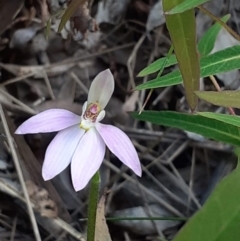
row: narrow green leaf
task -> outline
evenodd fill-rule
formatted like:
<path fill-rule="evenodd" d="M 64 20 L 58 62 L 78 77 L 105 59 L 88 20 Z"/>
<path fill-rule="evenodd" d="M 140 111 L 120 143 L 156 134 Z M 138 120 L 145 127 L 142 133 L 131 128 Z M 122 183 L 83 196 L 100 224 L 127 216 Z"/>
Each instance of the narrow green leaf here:
<path fill-rule="evenodd" d="M 58 28 L 58 32 L 62 32 L 61 31 L 64 27 L 66 23 L 74 13 L 80 5 L 82 5 L 88 0 L 72 0 L 62 17 L 61 20 L 61 21 Z"/>
<path fill-rule="evenodd" d="M 187 98 L 189 105 L 192 110 L 196 107 L 197 103 L 197 99 L 195 95 L 194 96 L 194 91 L 200 90 L 199 89 L 200 72 L 199 59 L 197 50 L 196 33 L 196 28 L 195 13 L 193 8 L 189 10 L 178 14 L 172 15 L 166 15 L 166 24 L 173 44 L 175 53 L 178 61 L 180 71 L 182 75 Z M 166 12 L 180 3 L 184 0 L 162 0 L 164 12 Z"/>
<path fill-rule="evenodd" d="M 219 92 L 215 91 L 196 91 L 195 93 L 199 98 L 204 100 L 212 104 L 219 106 L 229 107 L 240 108 L 240 101 L 239 103 L 240 95 L 240 91 L 223 91 Z"/>
<path fill-rule="evenodd" d="M 173 241 L 235 241 L 239 240 L 240 234 L 240 230 L 239 226 L 240 220 L 240 181 L 240 169 L 238 166 L 233 172 L 222 180 L 218 185 L 212 194 L 206 202 L 202 209 L 195 214 L 185 225 L 179 232 Z"/>
<path fill-rule="evenodd" d="M 149 81 L 140 85 L 135 88 L 137 90 L 149 89 L 153 89 L 161 87 L 174 86 L 172 85 L 182 84 L 182 78 L 181 74 L 179 70 L 177 70 L 163 76 Z"/>
<path fill-rule="evenodd" d="M 212 50 L 213 49 L 216 38 L 222 26 L 218 23 L 215 23 L 214 25 L 209 28 L 209 29 L 203 36 L 200 40 L 198 44 L 198 49 L 201 56 L 204 56 L 209 54 Z M 141 71 L 138 75 L 138 77 L 142 77 L 156 72 L 160 70 L 163 65 L 166 61 L 167 57 L 162 57 L 164 58 L 160 58 L 153 62 Z M 167 63 L 165 67 L 169 67 L 178 63 L 175 55 L 171 55 L 169 58 Z M 225 22 L 229 19 L 230 15 L 229 14 L 220 19 L 224 22 Z"/>
<path fill-rule="evenodd" d="M 201 77 L 205 77 L 216 74 L 226 72 L 240 68 L 240 46 L 232 46 L 234 47 L 227 48 L 223 50 L 216 52 L 210 55 L 204 57 L 200 59 L 201 75 Z M 159 78 L 154 79 L 147 82 L 136 87 L 136 90 L 151 89 L 168 86 L 180 84 L 182 83 L 182 78 L 181 74 L 179 70 L 177 70 L 170 73 Z"/>
<path fill-rule="evenodd" d="M 155 124 L 182 129 L 188 131 L 196 133 L 201 135 L 215 140 L 224 142 L 238 146 L 240 146 L 240 130 L 238 127 L 213 119 L 198 115 L 187 114 L 168 111 L 163 111 L 159 112 L 153 111 L 143 111 L 140 115 L 136 112 L 130 113 L 133 117 L 139 120 L 147 121 Z"/>
<path fill-rule="evenodd" d="M 198 45 L 198 49 L 201 56 L 203 56 L 207 55 L 213 50 L 216 39 L 222 27 L 223 26 L 219 23 L 217 21 L 214 25 L 210 27 L 199 41 Z M 226 15 L 225 15 L 221 20 L 226 23 L 230 17 L 230 14 Z"/>
<path fill-rule="evenodd" d="M 169 61 L 169 59 L 172 54 L 174 49 L 174 48 L 172 44 L 168 51 L 165 62 L 163 64 L 161 67 L 161 68 L 158 73 L 157 76 L 158 77 L 162 76 L 162 74 L 166 66 Z"/>
<path fill-rule="evenodd" d="M 159 71 L 164 64 L 165 63 L 166 63 L 165 68 L 173 65 L 177 64 L 177 60 L 175 55 L 170 55 L 169 58 L 165 57 L 158 59 L 142 70 L 138 75 L 138 77 L 142 77 L 156 72 Z M 168 58 L 168 62 L 167 60 Z"/>
<path fill-rule="evenodd" d="M 181 2 L 181 3 L 165 12 L 165 14 L 176 14 L 181 13 L 187 10 L 192 9 L 208 1 L 211 1 L 209 0 L 185 0 Z"/>
<path fill-rule="evenodd" d="M 198 112 L 197 114 L 205 117 L 221 121 L 225 123 L 230 124 L 235 126 L 240 127 L 240 116 L 232 115 L 223 114 L 219 113 L 205 112 Z"/>

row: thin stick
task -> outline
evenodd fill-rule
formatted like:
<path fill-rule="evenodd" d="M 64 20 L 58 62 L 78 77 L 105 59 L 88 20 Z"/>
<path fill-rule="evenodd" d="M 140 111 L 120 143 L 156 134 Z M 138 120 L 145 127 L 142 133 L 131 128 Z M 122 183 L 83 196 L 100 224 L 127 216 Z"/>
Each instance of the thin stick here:
<path fill-rule="evenodd" d="M 188 204 L 187 214 L 189 214 L 191 202 L 191 197 L 190 193 L 192 192 L 193 193 L 194 177 L 195 168 L 196 160 L 195 147 L 193 147 L 192 158 L 191 163 L 192 161 L 190 172 L 189 188 Z"/>
<path fill-rule="evenodd" d="M 57 99 L 56 98 L 53 92 L 49 79 L 47 74 L 46 71 L 43 70 L 43 75 L 45 82 L 46 83 L 49 94 L 52 99 L 53 100 Z"/>
<path fill-rule="evenodd" d="M 73 79 L 80 87 L 87 95 L 88 93 L 88 89 L 82 82 L 74 72 L 72 72 L 74 71 L 70 72 L 70 74 Z"/>
<path fill-rule="evenodd" d="M 149 58 L 148 61 L 147 65 L 150 65 L 153 61 L 155 56 L 158 49 L 158 45 L 160 38 L 162 35 L 162 28 L 157 32 L 153 50 L 152 50 Z M 151 89 L 147 96 L 146 100 L 145 101 L 144 103 L 144 99 L 146 90 L 142 90 L 140 94 L 140 102 L 142 107 L 140 109 L 139 113 L 140 115 L 142 111 L 143 111 L 151 96 L 153 91 L 153 89 Z M 148 81 L 148 77 L 150 76 L 146 75 L 143 79 L 143 83 L 144 83 Z"/>
<path fill-rule="evenodd" d="M 136 85 L 135 84 L 134 77 L 134 73 L 136 57 L 138 51 L 141 45 L 146 37 L 146 34 L 143 34 L 134 47 L 131 53 L 131 54 L 128 59 L 127 64 L 128 71 L 130 80 L 130 82 L 132 89 L 134 89 Z"/>
<path fill-rule="evenodd" d="M 171 161 L 169 164 L 169 165 L 175 175 L 178 179 L 179 185 L 182 185 L 185 190 L 186 190 L 186 192 L 192 199 L 198 208 L 199 210 L 202 207 L 200 203 L 193 192 L 192 191 L 185 182 L 181 175 L 177 169 Z"/>
<path fill-rule="evenodd" d="M 148 94 L 146 99 L 139 112 L 139 116 L 141 114 L 149 100 L 153 92 L 153 89 L 151 89 Z"/>
<path fill-rule="evenodd" d="M 8 80 L 3 83 L 2 82 L 2 86 L 5 86 L 13 83 L 18 82 L 22 80 L 30 77 L 34 75 L 33 71 L 32 73 L 30 73 L 26 75 L 22 75 Z"/>
<path fill-rule="evenodd" d="M 18 218 L 16 216 L 13 221 L 12 230 L 10 238 L 10 241 L 14 241 L 14 239 L 16 231 L 17 222 Z"/>
<path fill-rule="evenodd" d="M 7 97 L 9 99 L 14 102 L 18 105 L 22 107 L 24 110 L 26 112 L 32 115 L 35 115 L 36 113 L 35 111 L 25 104 L 19 100 L 8 93 L 2 89 L 0 87 L 0 93 L 1 93 Z"/>
<path fill-rule="evenodd" d="M 152 197 L 160 204 L 168 210 L 177 216 L 182 217 L 184 217 L 184 215 L 176 209 L 169 204 L 164 200 L 154 193 L 149 189 L 144 186 L 143 185 L 138 183 L 137 181 L 127 174 L 126 173 L 122 173 L 122 177 L 126 179 L 126 180 L 139 185 L 140 188 L 148 195 Z M 104 164 L 108 166 L 109 168 L 117 173 L 120 173 L 120 169 L 118 168 L 110 162 L 104 161 Z"/>
<path fill-rule="evenodd" d="M 51 219 L 54 224 L 60 227 L 69 234 L 76 239 L 80 241 L 86 241 L 83 235 L 80 233 L 69 224 L 59 218 L 54 218 L 56 219 Z M 0 179 L 0 191 L 6 193 L 11 196 L 20 200 L 25 203 L 27 202 L 19 191 L 15 189 L 11 186 L 9 184 L 5 183 Z M 31 202 L 32 207 L 38 211 L 38 210 L 32 201 Z"/>
<path fill-rule="evenodd" d="M 218 18 L 210 12 L 205 8 L 201 6 L 198 7 L 200 10 L 201 11 L 207 15 L 212 19 L 222 25 L 225 29 L 227 31 L 238 40 L 240 41 L 240 36 L 232 29 L 225 23 L 220 19 Z"/>
<path fill-rule="evenodd" d="M 29 215 L 36 241 L 41 241 L 41 239 L 37 224 L 33 210 L 31 204 L 29 196 L 27 190 L 22 172 L 18 159 L 17 154 L 14 147 L 13 140 L 10 133 L 8 126 L 3 110 L 1 103 L 0 106 L 0 114 L 4 129 L 12 155 L 14 163 L 16 168 L 20 183 L 22 187 L 23 193 L 26 200 L 26 203 Z"/>

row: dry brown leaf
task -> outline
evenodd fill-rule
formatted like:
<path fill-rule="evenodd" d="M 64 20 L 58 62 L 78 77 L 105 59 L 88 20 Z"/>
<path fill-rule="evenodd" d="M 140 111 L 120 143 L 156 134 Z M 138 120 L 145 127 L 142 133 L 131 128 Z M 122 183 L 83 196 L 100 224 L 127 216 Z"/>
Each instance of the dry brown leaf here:
<path fill-rule="evenodd" d="M 110 236 L 108 228 L 105 217 L 105 199 L 106 199 L 105 195 L 103 195 L 100 200 L 98 205 L 97 212 L 96 224 L 95 237 L 95 241 L 112 241 L 111 236 Z"/>
<path fill-rule="evenodd" d="M 72 22 L 72 28 L 74 32 L 81 32 L 83 36 L 87 33 L 87 31 L 93 32 L 97 32 L 99 29 L 99 28 L 95 20 L 89 15 L 88 2 L 87 0 L 84 4 L 79 6 L 71 18 Z"/>
<path fill-rule="evenodd" d="M 40 2 L 42 15 L 42 21 L 44 25 L 48 20 L 50 16 L 50 13 L 49 13 L 47 0 L 42 0 L 44 1 Z"/>
<path fill-rule="evenodd" d="M 50 77 L 59 75 L 67 71 L 75 65 L 74 63 L 70 63 L 54 64 L 46 66 L 24 66 L 12 64 L 8 64 L 0 63 L 0 67 L 15 75 L 16 76 L 26 75 L 30 75 L 32 74 L 34 78 L 44 78 L 44 72 L 43 72 L 44 70 L 49 77 Z"/>
<path fill-rule="evenodd" d="M 69 2 L 69 4 L 63 15 L 62 15 L 60 23 L 58 28 L 58 32 L 62 31 L 62 30 L 66 25 L 66 24 L 75 12 L 77 8 L 86 2 L 86 0 L 72 0 L 67 2 Z"/>
<path fill-rule="evenodd" d="M 30 198 L 31 199 L 35 202 L 36 208 L 43 217 L 53 218 L 57 218 L 58 216 L 58 208 L 56 204 L 53 200 L 50 199 L 49 194 L 47 190 L 38 186 L 31 181 L 32 180 L 27 180 L 26 183 L 27 190 Z"/>

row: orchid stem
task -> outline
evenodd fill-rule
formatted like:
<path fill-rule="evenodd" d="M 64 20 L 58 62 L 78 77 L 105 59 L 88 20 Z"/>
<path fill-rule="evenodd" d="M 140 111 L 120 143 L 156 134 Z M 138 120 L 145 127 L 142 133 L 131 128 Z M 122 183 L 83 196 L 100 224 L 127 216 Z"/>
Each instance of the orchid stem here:
<path fill-rule="evenodd" d="M 95 239 L 95 233 L 96 219 L 97 207 L 99 194 L 100 180 L 100 175 L 98 170 L 95 175 L 92 177 L 90 185 L 89 198 L 88 214 L 87 231 L 87 241 L 94 241 Z"/>

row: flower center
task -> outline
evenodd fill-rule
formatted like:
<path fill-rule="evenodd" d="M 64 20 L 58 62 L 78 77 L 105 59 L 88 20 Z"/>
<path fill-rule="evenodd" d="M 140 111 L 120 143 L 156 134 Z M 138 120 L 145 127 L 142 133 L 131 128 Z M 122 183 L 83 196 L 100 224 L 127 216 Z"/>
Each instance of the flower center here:
<path fill-rule="evenodd" d="M 83 116 L 84 119 L 87 120 L 92 120 L 90 121 L 94 123 L 95 122 L 100 111 L 101 111 L 100 106 L 98 103 L 93 103 L 89 104 Z"/>
<path fill-rule="evenodd" d="M 97 102 L 93 103 L 90 103 L 87 107 L 85 111 L 82 116 L 82 120 L 80 126 L 82 128 L 86 130 L 87 130 L 93 126 L 94 126 L 95 123 L 99 114 L 101 111 L 100 104 Z"/>

